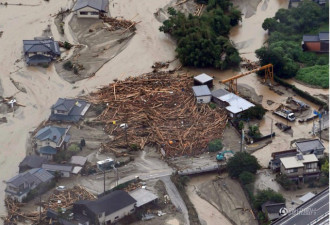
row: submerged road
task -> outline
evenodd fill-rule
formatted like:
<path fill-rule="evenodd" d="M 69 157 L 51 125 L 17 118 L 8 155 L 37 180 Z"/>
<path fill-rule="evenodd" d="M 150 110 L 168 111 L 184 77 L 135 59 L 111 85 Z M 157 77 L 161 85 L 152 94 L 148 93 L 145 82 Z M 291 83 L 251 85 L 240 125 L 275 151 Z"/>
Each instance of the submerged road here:
<path fill-rule="evenodd" d="M 328 188 L 294 210 L 288 213 L 288 214 L 277 221 L 271 224 L 274 225 L 315 225 L 328 224 L 329 218 L 329 188 Z"/>

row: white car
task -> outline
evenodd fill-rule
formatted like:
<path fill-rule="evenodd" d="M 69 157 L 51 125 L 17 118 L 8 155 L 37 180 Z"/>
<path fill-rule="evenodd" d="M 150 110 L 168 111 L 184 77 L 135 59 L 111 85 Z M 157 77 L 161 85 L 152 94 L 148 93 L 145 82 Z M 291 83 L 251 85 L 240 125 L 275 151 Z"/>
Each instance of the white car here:
<path fill-rule="evenodd" d="M 58 186 L 57 185 L 56 190 L 61 191 L 65 190 L 67 188 L 64 186 Z"/>

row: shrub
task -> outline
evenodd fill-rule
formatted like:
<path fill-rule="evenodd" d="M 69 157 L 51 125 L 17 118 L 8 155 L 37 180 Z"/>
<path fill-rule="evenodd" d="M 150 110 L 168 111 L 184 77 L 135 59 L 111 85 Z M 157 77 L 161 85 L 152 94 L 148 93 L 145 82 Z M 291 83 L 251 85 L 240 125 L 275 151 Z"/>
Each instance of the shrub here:
<path fill-rule="evenodd" d="M 313 66 L 305 68 L 300 69 L 297 74 L 296 79 L 300 80 L 306 83 L 319 86 L 323 88 L 329 88 L 329 65 L 315 65 L 317 66 Z"/>
<path fill-rule="evenodd" d="M 240 130 L 244 129 L 244 122 L 243 121 L 239 121 L 238 128 Z"/>
<path fill-rule="evenodd" d="M 269 189 L 265 190 L 259 190 L 256 196 L 255 195 L 254 207 L 259 210 L 261 210 L 261 205 L 264 203 L 268 201 L 271 201 L 277 203 L 283 203 L 285 202 L 285 198 L 281 195 L 283 194 L 278 193 L 273 190 Z"/>
<path fill-rule="evenodd" d="M 294 185 L 293 181 L 292 181 L 284 174 L 282 175 L 280 175 L 276 177 L 276 181 L 286 190 L 290 190 L 293 185 Z"/>
<path fill-rule="evenodd" d="M 68 50 L 72 48 L 72 44 L 68 43 L 70 42 L 65 41 L 63 45 L 64 48 Z"/>
<path fill-rule="evenodd" d="M 64 69 L 70 71 L 73 69 L 73 65 L 71 61 L 68 61 L 64 63 L 63 66 Z"/>
<path fill-rule="evenodd" d="M 255 175 L 250 172 L 244 171 L 239 175 L 239 179 L 243 185 L 253 183 L 255 179 Z"/>
<path fill-rule="evenodd" d="M 215 109 L 216 108 L 216 104 L 211 102 L 210 101 L 209 106 L 211 109 Z"/>
<path fill-rule="evenodd" d="M 261 105 L 257 104 L 255 106 L 248 109 L 246 111 L 242 113 L 242 117 L 248 119 L 256 119 L 261 120 L 265 114 L 266 112 L 266 111 Z"/>
<path fill-rule="evenodd" d="M 326 176 L 321 176 L 319 182 L 320 182 L 320 186 L 328 186 L 329 184 L 329 178 Z"/>
<path fill-rule="evenodd" d="M 234 156 L 229 159 L 227 163 L 227 168 L 228 172 L 231 177 L 238 178 L 242 172 L 246 171 L 247 172 L 251 172 L 249 173 L 255 174 L 257 170 L 261 168 L 255 156 L 248 154 L 250 153 L 244 152 L 236 152 Z"/>
<path fill-rule="evenodd" d="M 248 134 L 253 138 L 260 138 L 261 136 L 261 132 L 260 134 L 259 127 L 256 125 L 251 125 L 253 126 L 249 126 L 249 130 Z"/>
<path fill-rule="evenodd" d="M 208 151 L 210 152 L 214 152 L 221 151 L 223 147 L 223 145 L 220 139 L 217 139 L 210 141 L 208 147 Z"/>

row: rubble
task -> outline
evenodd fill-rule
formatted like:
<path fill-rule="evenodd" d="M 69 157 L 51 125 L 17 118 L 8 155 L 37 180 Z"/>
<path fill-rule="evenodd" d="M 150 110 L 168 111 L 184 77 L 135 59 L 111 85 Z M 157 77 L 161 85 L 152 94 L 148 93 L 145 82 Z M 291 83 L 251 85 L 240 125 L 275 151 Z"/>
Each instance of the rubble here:
<path fill-rule="evenodd" d="M 165 156 L 170 157 L 182 155 L 192 155 L 200 153 L 207 148 L 208 142 L 221 137 L 227 122 L 227 115 L 224 109 L 217 108 L 212 110 L 207 104 L 196 104 L 195 98 L 192 91 L 193 81 L 192 75 L 184 74 L 171 74 L 168 72 L 153 73 L 145 74 L 138 77 L 130 77 L 125 80 L 112 83 L 91 94 L 88 100 L 95 104 L 106 104 L 107 108 L 102 112 L 98 119 L 106 123 L 104 130 L 110 135 L 114 136 L 114 140 L 102 146 L 104 151 L 112 151 L 116 148 L 120 148 L 129 146 L 132 149 L 143 149 L 146 144 L 155 144 L 163 148 L 165 152 Z M 127 129 L 122 129 L 118 126 L 123 123 L 129 124 Z"/>
<path fill-rule="evenodd" d="M 110 31 L 114 31 L 122 29 L 125 29 L 124 32 L 128 30 L 135 31 L 135 25 L 139 23 L 140 22 L 135 22 L 130 20 L 120 19 L 109 17 L 104 16 L 104 17 L 101 18 L 104 22 L 110 25 L 109 29 L 108 27 L 107 29 Z"/>

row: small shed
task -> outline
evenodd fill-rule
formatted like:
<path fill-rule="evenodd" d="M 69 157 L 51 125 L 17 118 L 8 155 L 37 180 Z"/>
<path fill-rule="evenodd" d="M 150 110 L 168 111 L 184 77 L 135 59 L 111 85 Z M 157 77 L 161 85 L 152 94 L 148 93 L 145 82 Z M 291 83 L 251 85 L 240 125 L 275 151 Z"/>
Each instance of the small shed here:
<path fill-rule="evenodd" d="M 130 192 L 129 193 L 130 196 L 134 198 L 137 202 L 136 203 L 136 207 L 140 207 L 149 203 L 156 201 L 158 198 L 155 194 L 150 191 L 145 189 L 146 188 L 138 188 L 140 189 L 136 189 Z"/>
<path fill-rule="evenodd" d="M 202 85 L 200 86 L 194 86 L 192 87 L 194 94 L 195 98 L 196 96 L 197 103 L 209 103 L 211 100 L 211 96 L 212 96 L 208 86 L 206 85 Z"/>
<path fill-rule="evenodd" d="M 213 86 L 213 78 L 210 76 L 204 73 L 203 73 L 195 77 L 194 78 L 194 85 L 197 86 L 202 85 L 206 85 L 210 88 L 214 87 Z"/>
<path fill-rule="evenodd" d="M 59 172 L 61 175 L 61 177 L 70 177 L 71 171 L 72 173 L 73 166 L 69 165 L 59 164 L 42 164 L 42 168 L 46 170 L 51 173 Z"/>
<path fill-rule="evenodd" d="M 84 166 L 87 160 L 87 157 L 79 156 L 72 156 L 70 162 L 70 164 L 81 166 Z"/>
<path fill-rule="evenodd" d="M 262 205 L 262 212 L 266 214 L 266 215 L 270 222 L 271 221 L 275 220 L 281 217 L 282 215 L 281 216 L 282 211 L 284 211 L 286 210 L 285 206 L 286 207 L 285 203 L 276 203 L 268 201 L 263 204 Z"/>

